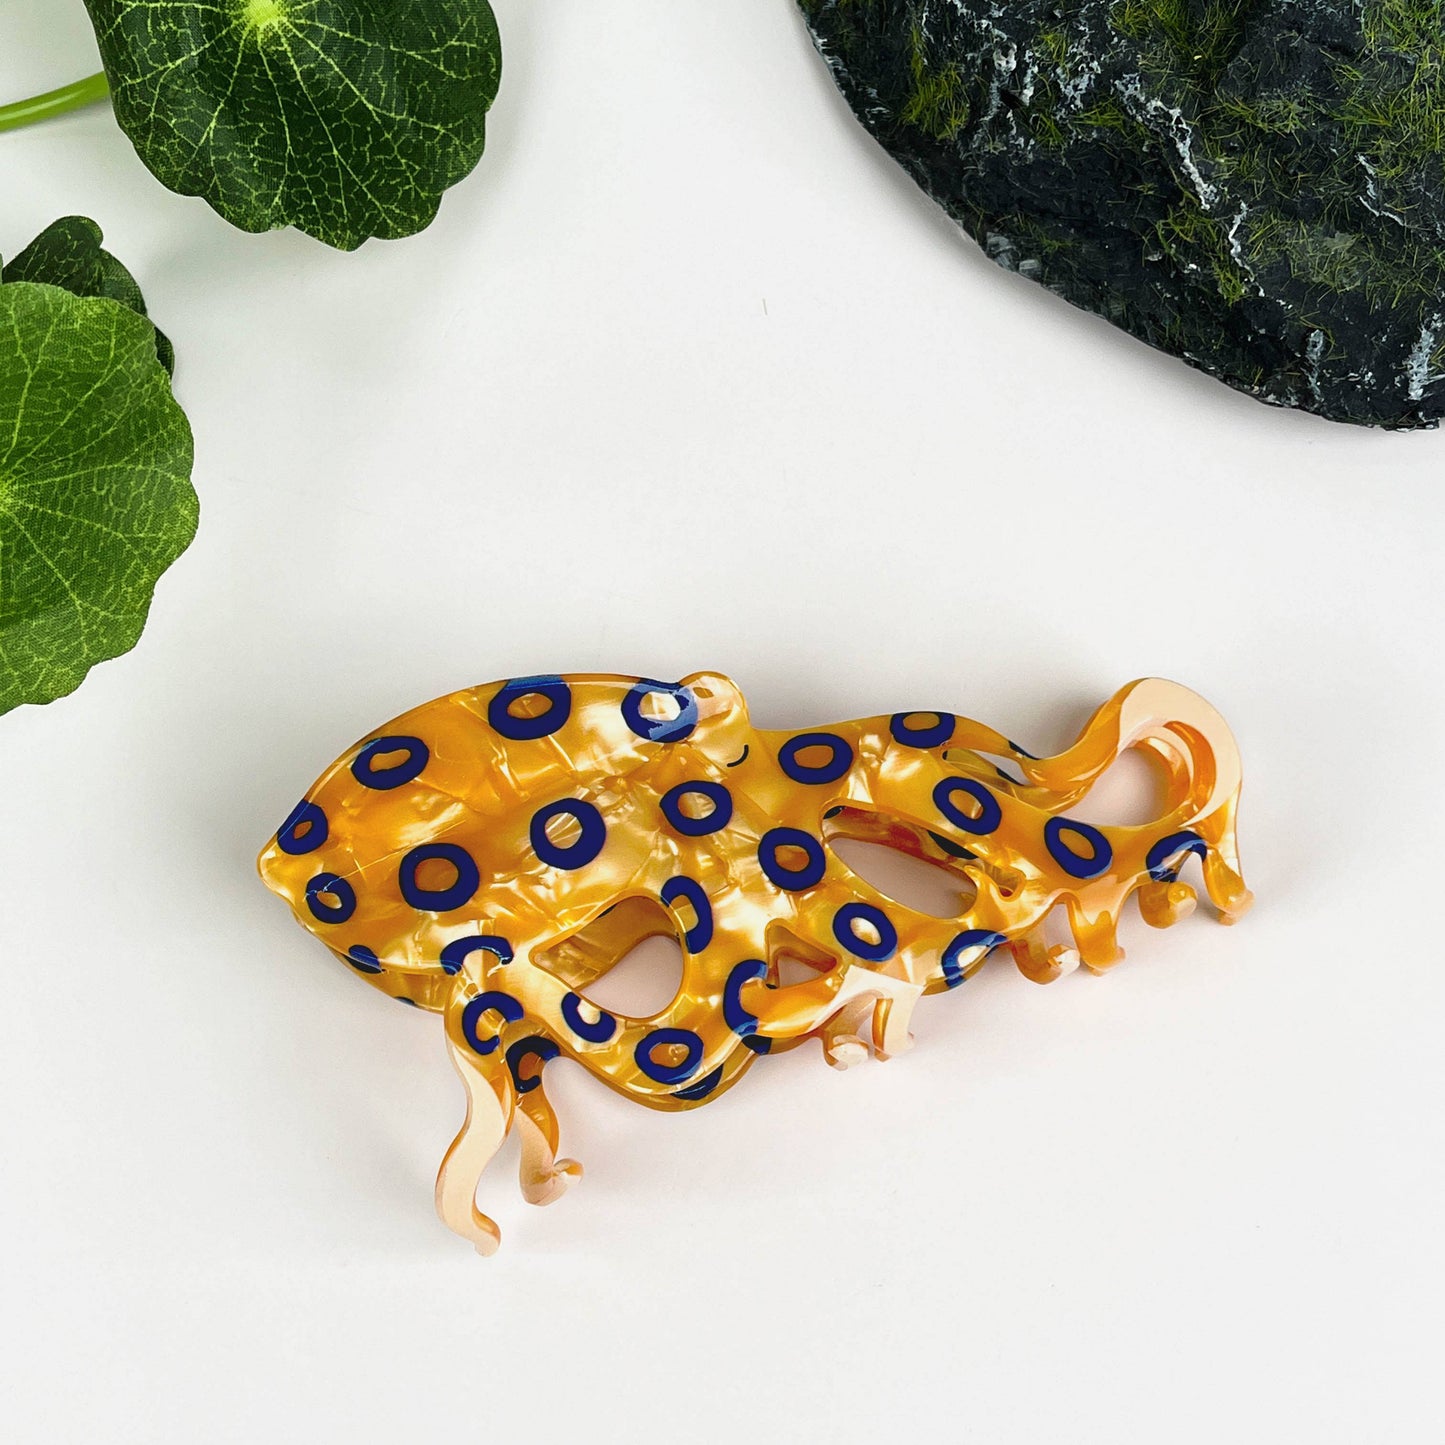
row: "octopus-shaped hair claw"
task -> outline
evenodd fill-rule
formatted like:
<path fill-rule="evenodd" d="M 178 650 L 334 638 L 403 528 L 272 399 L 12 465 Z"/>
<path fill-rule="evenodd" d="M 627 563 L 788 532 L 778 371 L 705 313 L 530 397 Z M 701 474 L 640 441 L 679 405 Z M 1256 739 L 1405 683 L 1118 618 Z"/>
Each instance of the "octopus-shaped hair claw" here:
<path fill-rule="evenodd" d="M 500 1233 L 474 1200 L 482 1172 L 514 1125 L 522 1130 L 522 1192 L 531 1203 L 552 1202 L 582 1170 L 559 1155 L 559 1123 L 543 1086 L 547 1063 L 566 1055 L 614 1090 L 654 1109 L 688 1110 L 722 1094 L 760 1057 L 816 1037 L 835 1068 L 903 1052 L 918 998 L 958 988 L 994 951 L 1009 950 L 1026 976 L 1045 983 L 1079 965 L 1099 973 L 1118 962 L 1117 920 L 1133 892 L 1147 923 L 1164 928 L 1190 913 L 1197 896 L 1179 875 L 1190 856 L 1200 859 L 1204 889 L 1224 923 L 1250 906 L 1234 844 L 1241 769 L 1233 739 L 1216 711 L 1188 689 L 1158 679 L 1131 683 L 1096 712 L 1074 745 L 1054 758 L 1035 758 L 992 729 L 945 712 L 912 712 L 799 731 L 755 730 L 737 686 L 713 673 L 675 683 L 619 676 L 537 676 L 472 688 L 415 709 L 361 740 L 324 773 L 260 855 L 261 876 L 340 960 L 375 988 L 444 1017 L 450 1054 L 467 1090 L 468 1118 L 440 1168 L 436 1199 L 443 1221 L 489 1254 Z M 840 838 L 879 843 L 946 870 L 969 900 L 945 919 L 899 904 L 850 869 L 834 849 Z M 683 983 L 669 1006 L 648 1017 L 626 1017 L 592 1003 L 587 991 L 645 937 L 674 936 L 683 954 Z M 1139 749 L 1162 764 L 1166 796 L 1159 819 L 1145 826 L 1095 826 L 1074 814 L 1098 778 L 1126 750 Z M 1045 920 L 1062 905 L 1073 943 L 1049 944 Z M 783 983 L 782 958 L 801 961 L 808 976 Z"/>

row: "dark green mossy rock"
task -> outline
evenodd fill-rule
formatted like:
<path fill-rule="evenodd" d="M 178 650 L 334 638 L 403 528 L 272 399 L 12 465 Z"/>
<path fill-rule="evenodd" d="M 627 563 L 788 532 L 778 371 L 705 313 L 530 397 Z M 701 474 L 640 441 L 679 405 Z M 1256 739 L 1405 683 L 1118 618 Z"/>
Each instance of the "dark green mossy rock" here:
<path fill-rule="evenodd" d="M 861 120 L 913 176 L 1001 264 L 1261 400 L 1355 423 L 1402 428 L 1432 426 L 1445 411 L 1445 0 L 800 0 L 821 51 Z"/>

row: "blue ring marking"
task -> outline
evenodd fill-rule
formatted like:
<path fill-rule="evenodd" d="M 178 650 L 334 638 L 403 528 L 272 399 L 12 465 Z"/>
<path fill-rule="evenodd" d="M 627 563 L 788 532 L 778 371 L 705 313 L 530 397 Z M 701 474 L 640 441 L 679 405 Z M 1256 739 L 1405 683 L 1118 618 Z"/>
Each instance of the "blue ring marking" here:
<path fill-rule="evenodd" d="M 1086 880 L 1099 876 L 1109 868 L 1113 858 L 1112 847 L 1103 833 L 1091 825 L 1058 817 L 1049 818 L 1045 828 L 1045 840 L 1052 858 L 1067 873 L 1074 878 Z M 1093 850 L 1091 856 L 1085 857 L 1074 851 L 1062 836 L 1066 832 L 1075 834 L 1085 840 Z"/>
<path fill-rule="evenodd" d="M 483 1016 L 488 1013 L 496 1013 L 506 1023 L 519 1023 L 525 1014 L 522 1005 L 511 995 L 501 991 L 489 991 L 477 995 L 468 1002 L 462 1014 L 461 1027 L 465 1041 L 476 1054 L 483 1056 L 491 1054 L 499 1047 L 500 1035 L 482 1039 L 478 1032 Z"/>
<path fill-rule="evenodd" d="M 538 810 L 533 816 L 530 827 L 530 840 L 534 851 L 540 860 L 549 866 L 566 870 L 575 870 L 594 862 L 606 842 L 606 825 L 599 810 L 588 801 L 573 799 L 562 799 Z M 582 831 L 576 842 L 566 847 L 559 847 L 552 842 L 545 831 L 547 823 L 559 816 L 570 816 L 578 822 Z"/>
<path fill-rule="evenodd" d="M 713 912 L 708 895 L 699 883 L 685 876 L 677 876 L 667 881 L 660 890 L 662 904 L 671 907 L 680 899 L 692 905 L 696 920 L 693 927 L 684 933 L 683 940 L 687 952 L 695 956 L 701 954 L 711 943 L 714 932 Z"/>
<path fill-rule="evenodd" d="M 321 871 L 306 884 L 305 897 L 310 913 L 320 922 L 330 924 L 339 924 L 348 921 L 355 911 L 357 902 L 354 889 L 346 880 L 333 873 Z M 326 893 L 337 899 L 334 904 L 323 903 L 322 898 Z"/>
<path fill-rule="evenodd" d="M 814 886 L 822 880 L 826 871 L 827 860 L 822 845 L 810 835 L 798 829 L 782 827 L 769 830 L 759 842 L 758 855 L 763 872 L 775 886 L 789 892 L 801 891 Z M 785 847 L 799 848 L 809 856 L 804 867 L 796 871 L 787 870 L 779 863 L 777 855 Z"/>
<path fill-rule="evenodd" d="M 325 812 L 315 803 L 304 800 L 296 806 L 278 831 L 276 841 L 283 852 L 291 856 L 304 855 L 315 851 L 325 844 L 329 835 L 329 826 Z"/>
<path fill-rule="evenodd" d="M 617 1028 L 617 1019 L 605 1010 L 599 1010 L 599 1018 L 595 1021 L 587 1021 L 580 1012 L 580 1005 L 583 1001 L 579 995 L 570 992 L 564 996 L 561 1006 L 561 1013 L 564 1021 L 574 1034 L 588 1043 L 604 1044 L 612 1038 Z"/>
<path fill-rule="evenodd" d="M 928 836 L 943 852 L 957 859 L 973 861 L 977 859 L 977 854 L 942 835 L 929 830 Z"/>
<path fill-rule="evenodd" d="M 394 735 L 375 739 L 363 747 L 351 764 L 351 772 L 358 782 L 372 790 L 389 791 L 415 780 L 427 765 L 430 757 L 428 746 L 418 738 L 408 735 Z M 375 767 L 375 758 L 396 752 L 404 752 L 408 755 L 403 761 L 383 767 Z"/>
<path fill-rule="evenodd" d="M 690 837 L 706 836 L 725 828 L 732 819 L 733 803 L 729 790 L 720 784 L 703 781 L 680 783 L 661 798 L 661 809 L 667 821 L 677 832 Z M 696 794 L 706 798 L 712 805 L 711 811 L 699 818 L 690 817 L 682 811 L 681 803 L 689 794 Z"/>
<path fill-rule="evenodd" d="M 440 956 L 441 967 L 447 975 L 455 975 L 461 971 L 467 958 L 474 952 L 483 951 L 494 954 L 500 965 L 510 964 L 514 956 L 513 946 L 506 940 L 498 936 L 477 935 L 455 939 L 444 947 Z"/>
<path fill-rule="evenodd" d="M 348 949 L 346 957 L 351 966 L 359 972 L 368 975 L 376 975 L 384 972 L 384 968 L 375 952 L 365 945 L 354 945 Z"/>
<path fill-rule="evenodd" d="M 640 1070 L 654 1081 L 665 1084 L 684 1083 L 696 1073 L 704 1054 L 703 1040 L 693 1031 L 676 1028 L 659 1028 L 651 1031 L 641 1039 L 634 1049 L 634 1058 Z M 675 1065 L 658 1064 L 652 1057 L 654 1050 L 665 1046 L 684 1046 L 688 1051 L 685 1060 Z"/>
<path fill-rule="evenodd" d="M 834 734 L 823 732 L 798 734 L 788 740 L 779 751 L 779 763 L 786 775 L 793 781 L 807 785 L 831 784 L 846 775 L 854 762 L 854 750 L 846 740 Z M 797 760 L 797 753 L 815 747 L 827 748 L 830 753 L 829 761 L 816 765 L 806 765 Z"/>
<path fill-rule="evenodd" d="M 398 878 L 401 893 L 406 903 L 417 911 L 448 912 L 464 906 L 475 894 L 480 885 L 480 875 L 477 865 L 469 853 L 457 844 L 436 843 L 418 846 L 407 853 L 400 864 Z M 420 867 L 427 862 L 446 862 L 455 869 L 457 877 L 449 887 L 434 890 L 423 888 L 418 884 L 416 875 Z"/>
<path fill-rule="evenodd" d="M 1008 748 L 1017 755 L 1036 761 L 1040 760 L 1037 756 L 1026 750 L 1010 739 L 1007 743 Z"/>
<path fill-rule="evenodd" d="M 676 1091 L 673 1097 L 684 1100 L 693 1101 L 705 1099 L 715 1091 L 721 1081 L 723 1073 L 722 1065 L 707 1075 L 700 1081 L 684 1089 Z"/>
<path fill-rule="evenodd" d="M 972 779 L 954 777 L 944 779 L 935 786 L 932 795 L 934 804 L 948 821 L 965 832 L 981 836 L 993 833 L 1002 823 L 1002 809 L 997 799 L 984 785 Z M 977 818 L 971 817 L 954 802 L 954 796 L 960 792 L 966 794 L 980 806 L 981 811 Z"/>
<path fill-rule="evenodd" d="M 623 700 L 621 710 L 624 719 L 633 733 L 647 741 L 665 743 L 681 741 L 692 732 L 699 719 L 698 703 L 689 688 L 644 678 L 634 685 Z M 657 693 L 669 695 L 678 702 L 680 710 L 676 718 L 646 718 L 642 712 L 642 705 L 646 698 Z"/>
<path fill-rule="evenodd" d="M 930 713 L 915 713 L 894 714 L 890 721 L 890 732 L 894 740 L 902 745 L 923 749 L 932 749 L 945 745 L 951 738 L 956 726 L 956 716 L 945 712 Z M 931 716 L 937 720 L 934 724 L 922 727 L 913 725 L 911 719 Z"/>
<path fill-rule="evenodd" d="M 530 1035 L 508 1046 L 505 1057 L 518 1095 L 528 1093 L 541 1086 L 540 1068 L 531 1078 L 523 1079 L 520 1072 L 522 1066 L 528 1057 L 536 1056 L 541 1067 L 559 1055 L 560 1049 L 556 1043 L 540 1035 Z"/>
<path fill-rule="evenodd" d="M 758 1018 L 742 1006 L 740 995 L 742 986 L 749 981 L 766 978 L 768 970 L 767 964 L 760 960 L 745 960 L 734 967 L 725 983 L 723 994 L 723 1010 L 724 1022 L 742 1041 L 749 1050 L 760 1055 L 770 1053 L 773 1040 L 758 1033 Z"/>
<path fill-rule="evenodd" d="M 1182 855 L 1195 854 L 1203 859 L 1207 856 L 1208 846 L 1199 834 L 1191 830 L 1185 830 L 1169 836 L 1155 843 L 1146 856 L 1146 868 L 1151 879 L 1156 882 L 1173 882 L 1177 879 L 1184 860 Z"/>
<path fill-rule="evenodd" d="M 493 730 L 509 740 L 520 741 L 540 739 L 556 732 L 567 723 L 571 715 L 572 699 L 571 688 L 559 677 L 552 674 L 510 680 L 494 696 L 488 704 L 488 721 Z M 516 717 L 509 710 L 514 703 L 529 695 L 543 697 L 549 705 L 546 711 L 535 717 Z"/>
<path fill-rule="evenodd" d="M 839 908 L 833 918 L 833 933 L 840 945 L 851 953 L 870 962 L 883 962 L 892 957 L 898 946 L 898 936 L 895 926 L 881 910 L 871 905 L 860 903 L 848 903 Z M 870 923 L 879 935 L 878 943 L 868 943 L 857 935 L 855 925 L 861 922 Z"/>
<path fill-rule="evenodd" d="M 950 989 L 958 987 L 965 981 L 965 966 L 961 960 L 961 954 L 979 947 L 989 951 L 1008 941 L 1005 935 L 992 931 L 974 929 L 959 933 L 946 948 L 941 959 L 942 972 L 945 984 Z"/>

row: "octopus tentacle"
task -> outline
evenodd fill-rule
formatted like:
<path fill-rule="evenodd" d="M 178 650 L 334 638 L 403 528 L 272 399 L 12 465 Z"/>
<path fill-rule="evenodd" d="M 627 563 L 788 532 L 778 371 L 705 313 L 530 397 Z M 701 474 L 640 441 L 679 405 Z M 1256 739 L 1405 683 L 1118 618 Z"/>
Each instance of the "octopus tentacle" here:
<path fill-rule="evenodd" d="M 546 1205 L 561 1197 L 571 1183 L 582 1176 L 582 1166 L 574 1160 L 557 1158 L 560 1133 L 557 1115 L 545 1092 L 540 1076 L 536 1086 L 520 1097 L 516 1116 L 522 1141 L 521 1188 L 527 1202 L 537 1205 Z"/>
<path fill-rule="evenodd" d="M 467 1113 L 463 1126 L 444 1156 L 436 1181 L 435 1198 L 437 1213 L 446 1227 L 472 1242 L 480 1255 L 491 1255 L 500 1246 L 501 1232 L 495 1221 L 478 1209 L 475 1196 L 483 1172 L 509 1134 L 517 1098 L 506 1067 L 495 1062 L 496 1055 L 480 1058 L 465 1045 L 449 1038 L 449 1054 L 467 1093 Z"/>

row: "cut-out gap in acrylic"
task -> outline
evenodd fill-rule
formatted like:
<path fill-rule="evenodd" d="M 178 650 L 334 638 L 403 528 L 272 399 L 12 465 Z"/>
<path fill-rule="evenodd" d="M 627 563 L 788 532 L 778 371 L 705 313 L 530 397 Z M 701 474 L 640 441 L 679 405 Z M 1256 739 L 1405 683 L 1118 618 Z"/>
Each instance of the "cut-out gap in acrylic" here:
<path fill-rule="evenodd" d="M 643 1009 L 643 1014 L 656 1011 L 674 998 L 681 978 L 681 952 L 676 940 L 677 923 L 655 898 L 637 896 L 624 899 L 604 911 L 585 928 L 533 956 L 533 961 L 575 991 L 584 993 L 602 1006 L 612 1008 L 603 997 L 593 997 L 599 986 L 605 995 L 610 988 L 635 989 L 640 986 L 629 978 L 660 972 L 667 976 L 672 991 L 661 1005 Z M 633 958 L 644 945 L 649 947 L 639 964 Z M 616 976 L 615 983 L 598 983 Z M 660 949 L 649 946 L 656 941 L 662 945 Z M 661 992 L 661 982 L 653 992 Z"/>
<path fill-rule="evenodd" d="M 584 989 L 587 1000 L 608 1011 L 628 1018 L 645 1018 L 664 1011 L 678 997 L 683 981 L 683 953 L 675 937 L 654 936 L 641 941 Z"/>
<path fill-rule="evenodd" d="M 775 957 L 770 981 L 775 982 L 780 988 L 816 980 L 822 973 L 827 971 L 829 965 L 818 966 L 793 953 L 783 952 Z"/>
<path fill-rule="evenodd" d="M 1022 776 L 1017 761 L 1010 757 L 984 752 L 976 754 L 992 765 L 1003 778 L 1012 783 L 1022 786 L 1026 785 L 1026 781 Z"/>
<path fill-rule="evenodd" d="M 907 908 L 939 918 L 957 918 L 967 911 L 976 896 L 976 890 L 970 880 L 961 873 L 904 852 L 897 846 L 844 835 L 830 838 L 830 846 L 847 867 L 880 893 Z"/>
<path fill-rule="evenodd" d="M 1130 827 L 1148 825 L 1163 816 L 1168 806 L 1167 771 L 1161 759 L 1142 748 L 1133 748 L 1122 753 L 1096 781 L 1085 795 L 1067 811 L 1069 818 L 1099 826 Z"/>
<path fill-rule="evenodd" d="M 767 950 L 769 965 L 768 982 L 775 986 L 781 987 L 813 981 L 837 966 L 835 954 L 803 939 L 784 925 L 775 923 L 769 927 L 767 935 Z"/>

